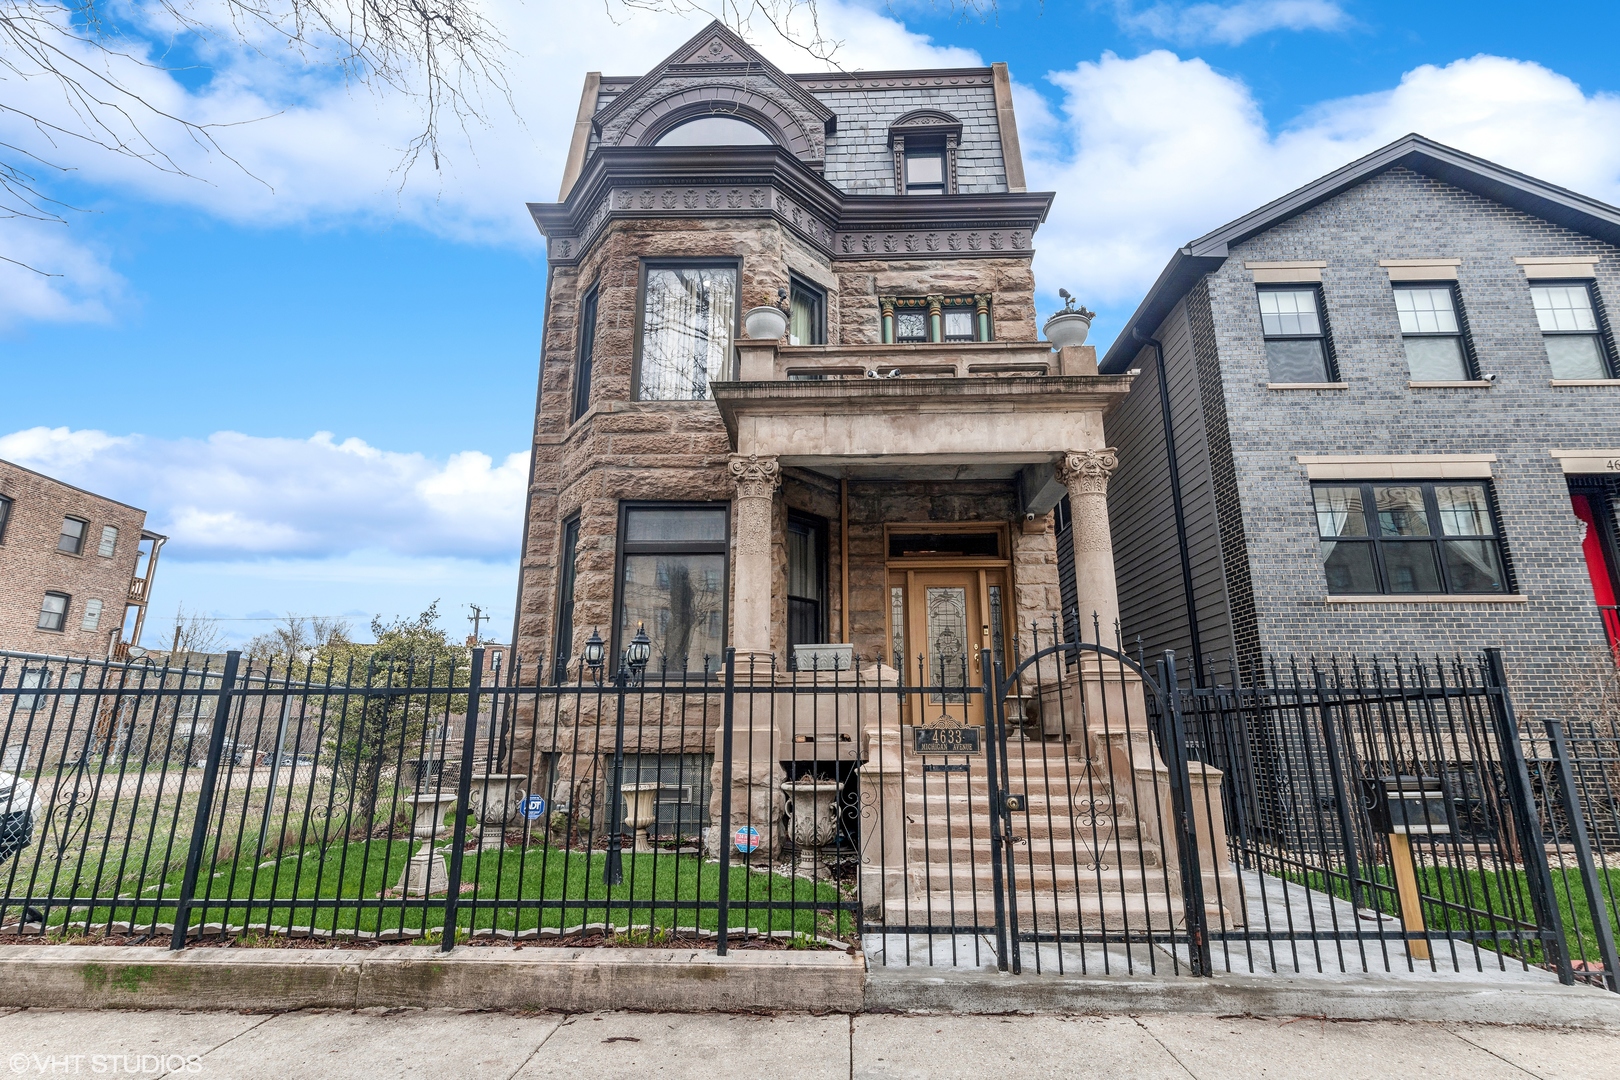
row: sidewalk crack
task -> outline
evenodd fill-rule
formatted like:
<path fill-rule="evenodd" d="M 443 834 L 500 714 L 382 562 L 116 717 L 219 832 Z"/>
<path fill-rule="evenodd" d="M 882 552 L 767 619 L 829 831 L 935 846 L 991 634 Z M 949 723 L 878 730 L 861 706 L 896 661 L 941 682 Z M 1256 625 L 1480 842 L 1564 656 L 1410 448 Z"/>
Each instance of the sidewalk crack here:
<path fill-rule="evenodd" d="M 246 1034 L 255 1030 L 260 1026 L 279 1015 L 286 1015 L 278 1013 L 269 1013 L 261 1016 L 258 1022 L 246 1027 L 229 1038 L 196 1055 L 199 1064 L 208 1055 L 220 1049 Z M 179 1070 L 169 1070 L 160 1075 L 165 1076 L 176 1076 Z"/>
<path fill-rule="evenodd" d="M 512 1080 L 521 1073 L 536 1056 L 554 1034 L 571 1019 L 570 1014 L 563 1014 L 551 1031 L 546 1033 L 531 1053 L 505 1080 Z"/>
<path fill-rule="evenodd" d="M 1516 1062 L 1469 1038 L 1461 1032 L 1446 1028 L 1447 1033 L 1452 1035 L 1467 1044 L 1483 1051 L 1491 1056 L 1528 1075 L 1536 1077 L 1540 1080 L 1547 1080 L 1542 1075 Z"/>
<path fill-rule="evenodd" d="M 1188 1076 L 1196 1078 L 1196 1074 L 1149 1028 L 1141 1022 L 1139 1018 L 1133 1015 L 1129 1018 L 1156 1043 L 1186 1072 Z"/>

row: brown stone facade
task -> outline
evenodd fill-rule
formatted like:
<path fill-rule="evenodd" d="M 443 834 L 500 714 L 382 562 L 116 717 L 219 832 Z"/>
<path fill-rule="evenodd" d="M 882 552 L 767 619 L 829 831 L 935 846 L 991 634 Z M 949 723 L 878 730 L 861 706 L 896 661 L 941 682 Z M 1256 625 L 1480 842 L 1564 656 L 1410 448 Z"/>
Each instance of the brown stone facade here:
<path fill-rule="evenodd" d="M 144 531 L 145 511 L 85 491 L 8 462 L 0 461 L 0 497 L 9 500 L 0 546 L 0 649 L 57 655 L 106 657 L 119 641 L 127 606 L 144 607 L 151 572 L 135 578 L 144 535 L 149 549 L 158 538 Z M 41 613 L 47 592 L 67 597 L 61 630 L 40 629 Z M 65 518 L 83 523 L 81 549 L 77 554 L 58 549 Z M 99 614 L 87 621 L 86 614 L 95 611 L 99 600 Z"/>
<path fill-rule="evenodd" d="M 616 222 L 576 265 L 553 266 L 550 278 L 532 483 L 523 561 L 517 651 L 532 676 L 537 657 L 576 656 L 594 628 L 607 639 L 611 628 L 619 505 L 626 500 L 730 502 L 735 490 L 727 469 L 728 435 L 714 402 L 630 401 L 643 266 L 648 260 L 706 258 L 738 260 L 740 310 L 773 303 L 793 272 L 826 289 L 828 344 L 872 345 L 881 342 L 880 295 L 989 295 L 996 340 L 1035 341 L 1034 284 L 1029 257 L 842 262 L 815 251 L 774 220 L 723 219 Z M 863 512 L 871 523 L 869 559 L 881 546 L 881 522 L 990 520 L 1015 521 L 1017 495 L 1010 481 L 953 492 L 931 483 L 874 485 Z M 810 513 L 836 525 L 839 519 L 838 482 L 826 474 L 787 469 L 776 507 L 774 541 L 780 554 L 788 511 Z M 574 641 L 555 643 L 557 569 L 563 521 L 578 513 L 582 524 L 576 558 Z M 1039 585 L 1019 583 L 1020 606 L 1035 612 L 1057 587 L 1051 531 L 1016 531 L 1019 560 L 1027 559 Z M 581 299 L 594 287 L 598 294 L 589 409 L 572 420 Z M 841 537 L 835 527 L 828 530 L 829 628 L 841 627 Z M 785 657 L 785 559 L 776 558 L 778 588 L 773 590 L 773 648 Z M 881 556 L 865 569 L 869 621 L 887 619 L 877 598 L 883 573 Z M 857 633 L 862 620 L 856 589 L 856 489 L 851 485 L 851 595 Z M 882 630 L 857 643 L 858 654 L 878 656 Z M 900 499 L 889 512 L 871 501 L 879 491 Z"/>

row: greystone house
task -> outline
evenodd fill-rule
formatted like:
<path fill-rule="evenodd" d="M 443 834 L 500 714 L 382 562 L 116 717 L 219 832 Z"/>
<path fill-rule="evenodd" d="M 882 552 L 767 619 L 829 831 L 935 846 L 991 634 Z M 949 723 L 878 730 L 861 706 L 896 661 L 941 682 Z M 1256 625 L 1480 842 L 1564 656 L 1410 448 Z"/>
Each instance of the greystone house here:
<path fill-rule="evenodd" d="M 1620 358 L 1605 307 L 1620 294 L 1620 210 L 1412 134 L 1202 236 L 1176 251 L 1099 366 L 1104 373 L 1140 372 L 1125 402 L 1107 418 L 1107 433 L 1122 462 L 1109 491 L 1123 624 L 1149 646 L 1214 657 L 1197 672 L 1206 681 L 1230 683 L 1230 661 L 1406 653 L 1445 654 L 1502 646 L 1521 709 L 1552 716 L 1574 714 L 1620 638 L 1615 606 L 1620 466 Z"/>

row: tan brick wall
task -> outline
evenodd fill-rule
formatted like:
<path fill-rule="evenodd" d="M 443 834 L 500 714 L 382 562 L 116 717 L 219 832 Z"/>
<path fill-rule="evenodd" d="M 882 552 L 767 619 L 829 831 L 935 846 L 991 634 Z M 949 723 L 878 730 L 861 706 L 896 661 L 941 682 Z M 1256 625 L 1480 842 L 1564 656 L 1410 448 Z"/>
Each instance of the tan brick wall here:
<path fill-rule="evenodd" d="M 125 609 L 146 512 L 73 487 L 0 460 L 0 494 L 14 500 L 0 545 L 0 648 L 54 654 L 105 656 L 124 619 Z M 63 632 L 36 629 L 44 594 L 47 590 L 67 593 L 71 598 Z M 63 518 L 70 515 L 88 521 L 82 555 L 74 556 L 56 550 Z M 106 559 L 97 553 L 104 525 L 119 529 L 113 556 Z M 94 632 L 81 628 L 88 600 L 103 601 L 101 618 Z"/>

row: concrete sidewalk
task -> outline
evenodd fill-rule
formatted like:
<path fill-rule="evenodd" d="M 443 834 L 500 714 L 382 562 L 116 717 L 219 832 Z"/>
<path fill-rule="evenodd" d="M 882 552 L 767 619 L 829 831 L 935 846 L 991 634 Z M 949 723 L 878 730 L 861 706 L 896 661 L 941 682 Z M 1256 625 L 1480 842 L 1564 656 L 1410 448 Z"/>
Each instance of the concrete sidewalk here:
<path fill-rule="evenodd" d="M 149 1011 L 89 1012 L 29 1009 L 0 1012 L 0 1077 L 85 1075 L 200 1076 L 234 1080 L 357 1077 L 367 1080 L 459 1078 L 701 1077 L 707 1080 L 772 1080 L 973 1076 L 1185 1078 L 1265 1077 L 1280 1080 L 1440 1077 L 1610 1080 L 1620 1072 L 1620 1032 L 1478 1025 L 1383 1022 L 1360 1023 L 1173 1015 L 1132 1017 L 774 1016 L 606 1013 L 525 1016 L 440 1010 L 304 1011 L 267 1015 Z"/>

